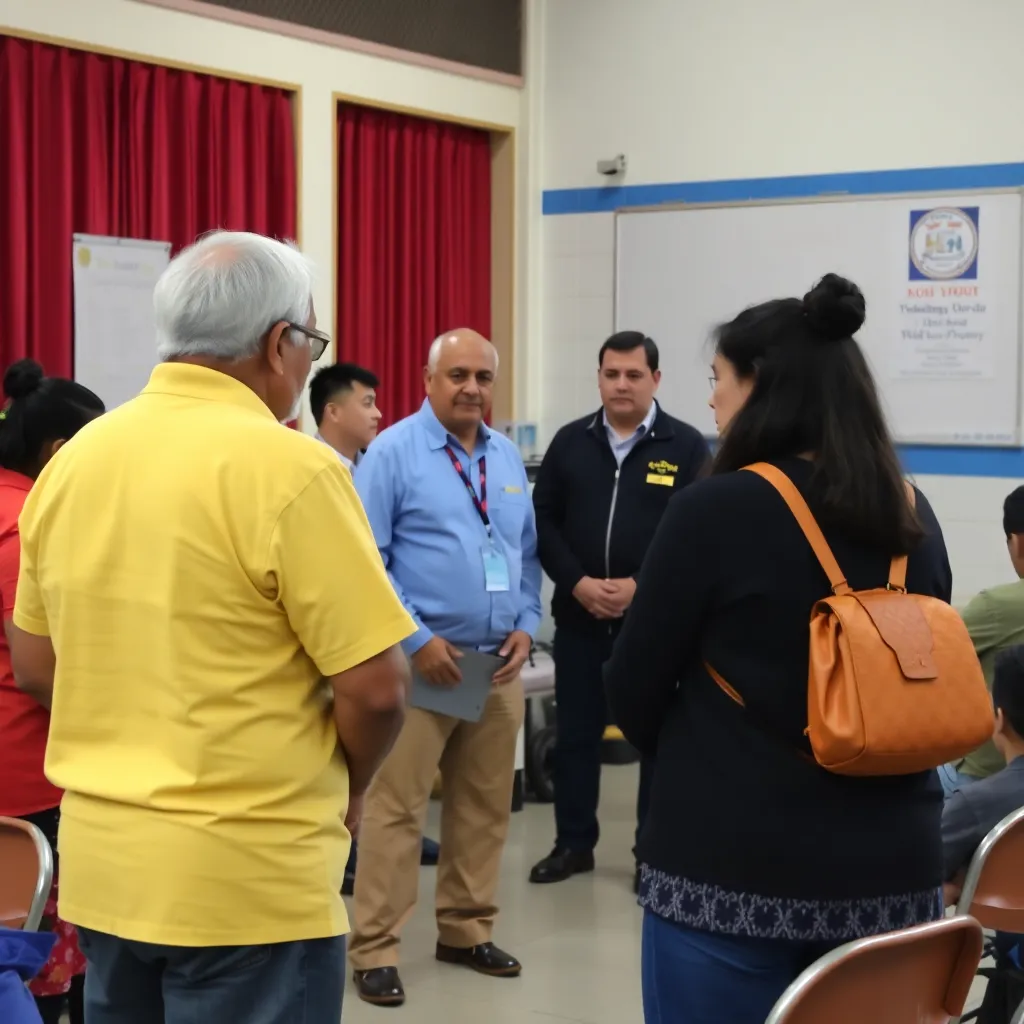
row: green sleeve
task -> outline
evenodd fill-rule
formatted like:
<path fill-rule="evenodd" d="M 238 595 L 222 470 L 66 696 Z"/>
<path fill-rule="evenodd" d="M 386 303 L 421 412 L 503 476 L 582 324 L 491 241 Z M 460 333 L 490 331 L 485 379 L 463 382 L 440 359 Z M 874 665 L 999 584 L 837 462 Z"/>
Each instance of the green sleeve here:
<path fill-rule="evenodd" d="M 969 634 L 979 657 L 1003 643 L 1005 636 L 1005 630 L 1001 623 L 1000 603 L 994 600 L 989 591 L 982 591 L 972 599 L 962 613 Z"/>

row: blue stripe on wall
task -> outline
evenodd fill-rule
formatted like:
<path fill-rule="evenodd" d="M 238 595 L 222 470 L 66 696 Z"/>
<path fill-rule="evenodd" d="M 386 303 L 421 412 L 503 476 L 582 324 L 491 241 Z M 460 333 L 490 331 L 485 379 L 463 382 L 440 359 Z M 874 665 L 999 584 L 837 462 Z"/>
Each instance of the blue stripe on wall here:
<path fill-rule="evenodd" d="M 890 170 L 782 177 L 550 190 L 543 192 L 543 214 L 550 215 L 612 212 L 619 208 L 674 203 L 712 203 L 812 197 L 827 194 L 862 195 L 927 191 L 953 192 L 974 189 L 1024 187 L 1024 163 L 1011 163 L 954 167 Z"/>
<path fill-rule="evenodd" d="M 543 214 L 553 215 L 613 212 L 619 208 L 675 203 L 714 203 L 804 198 L 838 194 L 861 195 L 930 191 L 951 193 L 974 189 L 1016 188 L 1024 186 L 1024 163 L 998 164 L 858 172 L 782 177 L 550 190 L 543 192 Z M 1024 479 L 1024 450 L 1017 448 L 992 448 L 908 445 L 899 447 L 905 470 L 916 475 L 977 476 Z"/>
<path fill-rule="evenodd" d="M 899 445 L 899 454 L 906 472 L 915 475 L 942 475 L 1024 479 L 1024 450 L 1017 448 L 991 448 L 944 446 Z"/>

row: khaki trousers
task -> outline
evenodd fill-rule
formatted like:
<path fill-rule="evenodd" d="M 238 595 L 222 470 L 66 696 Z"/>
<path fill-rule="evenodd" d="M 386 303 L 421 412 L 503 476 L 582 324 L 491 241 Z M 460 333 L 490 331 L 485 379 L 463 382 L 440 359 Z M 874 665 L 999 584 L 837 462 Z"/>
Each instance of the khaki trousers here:
<path fill-rule="evenodd" d="M 492 690 L 479 722 L 474 723 L 410 708 L 402 732 L 367 793 L 359 836 L 352 933 L 349 948 L 351 966 L 358 971 L 398 965 L 400 933 L 413 911 L 417 898 L 421 843 L 425 814 L 438 767 L 443 778 L 440 849 L 436 886 L 436 914 L 439 942 L 464 949 L 489 941 L 498 908 L 495 902 L 500 864 L 510 819 L 517 737 L 524 718 L 524 695 L 521 679 Z"/>

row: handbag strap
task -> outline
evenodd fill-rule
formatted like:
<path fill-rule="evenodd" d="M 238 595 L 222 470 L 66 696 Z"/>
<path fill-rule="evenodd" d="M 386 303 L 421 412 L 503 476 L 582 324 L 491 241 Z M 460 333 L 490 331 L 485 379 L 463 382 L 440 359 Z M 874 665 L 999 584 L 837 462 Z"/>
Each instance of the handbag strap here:
<path fill-rule="evenodd" d="M 834 594 L 841 595 L 852 591 L 834 555 L 803 496 L 785 473 L 769 463 L 758 463 L 743 468 L 760 476 L 775 488 L 786 503 L 805 536 L 827 577 Z"/>
<path fill-rule="evenodd" d="M 774 487 L 786 503 L 808 541 L 828 579 L 834 594 L 838 595 L 852 592 L 850 587 L 822 532 L 802 495 L 787 475 L 773 465 L 766 463 L 758 463 L 743 468 L 760 476 Z M 905 592 L 908 556 L 904 554 L 893 558 L 890 567 L 888 589 Z M 916 507 L 916 493 L 912 485 L 905 480 L 904 484 L 911 508 Z"/>
<path fill-rule="evenodd" d="M 888 585 L 888 589 L 906 592 L 906 580 L 908 561 L 908 556 L 904 554 L 893 558 L 891 564 Z M 911 509 L 916 508 L 916 491 L 911 483 L 904 481 L 904 485 Z"/>

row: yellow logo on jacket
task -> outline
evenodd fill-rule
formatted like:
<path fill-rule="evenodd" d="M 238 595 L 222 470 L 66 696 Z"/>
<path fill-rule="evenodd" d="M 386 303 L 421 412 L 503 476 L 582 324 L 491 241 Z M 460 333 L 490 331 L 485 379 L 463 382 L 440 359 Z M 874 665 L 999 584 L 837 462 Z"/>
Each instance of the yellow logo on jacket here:
<path fill-rule="evenodd" d="M 663 460 L 649 462 L 648 467 L 651 471 L 646 477 L 646 482 L 650 484 L 670 487 L 674 485 L 675 478 L 674 474 L 678 471 L 678 466 Z"/>

